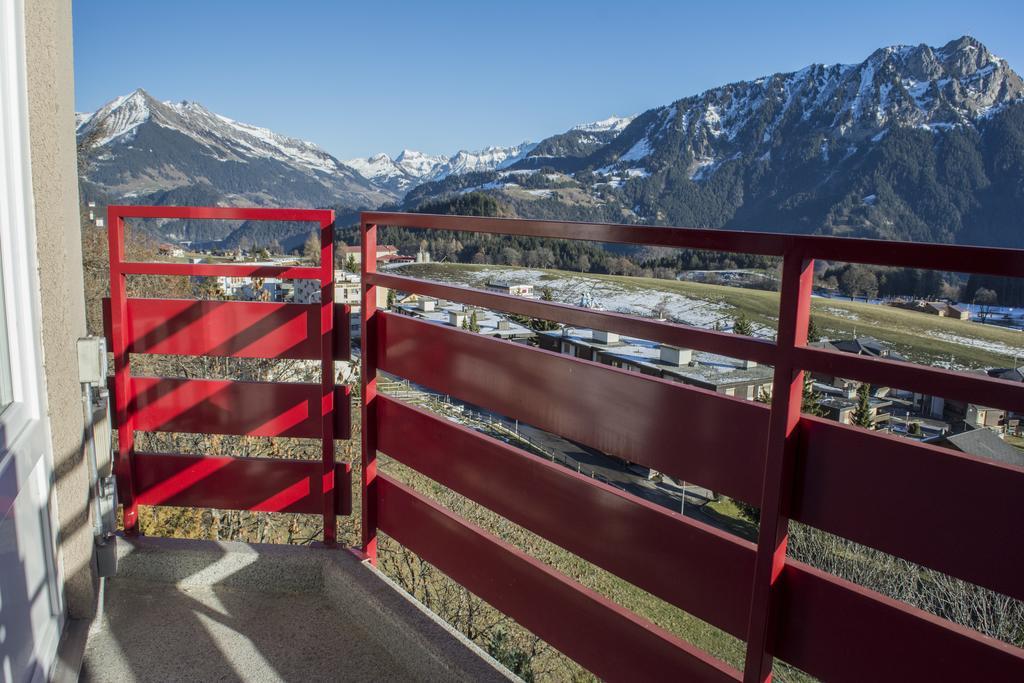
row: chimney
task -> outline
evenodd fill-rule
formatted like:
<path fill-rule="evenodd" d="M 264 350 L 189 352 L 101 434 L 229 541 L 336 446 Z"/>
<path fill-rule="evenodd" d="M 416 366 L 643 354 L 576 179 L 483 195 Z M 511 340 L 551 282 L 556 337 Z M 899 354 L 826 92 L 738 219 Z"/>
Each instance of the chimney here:
<path fill-rule="evenodd" d="M 609 344 L 618 343 L 620 339 L 617 333 L 600 330 L 593 330 L 593 340 L 600 343 Z"/>
<path fill-rule="evenodd" d="M 497 329 L 500 330 L 506 330 L 506 331 L 511 329 L 509 321 L 504 319 L 500 319 L 497 324 Z"/>
<path fill-rule="evenodd" d="M 748 370 L 757 367 L 757 363 L 755 361 L 748 359 L 742 359 L 741 362 L 742 368 Z"/>
<path fill-rule="evenodd" d="M 455 327 L 461 328 L 465 319 L 465 313 L 461 311 L 449 311 L 449 324 Z"/>
<path fill-rule="evenodd" d="M 419 302 L 419 310 L 426 312 L 433 312 L 435 309 L 436 301 L 432 299 L 421 298 Z"/>
<path fill-rule="evenodd" d="M 660 359 L 663 363 L 677 367 L 689 364 L 692 359 L 692 350 L 669 345 L 660 345 Z"/>

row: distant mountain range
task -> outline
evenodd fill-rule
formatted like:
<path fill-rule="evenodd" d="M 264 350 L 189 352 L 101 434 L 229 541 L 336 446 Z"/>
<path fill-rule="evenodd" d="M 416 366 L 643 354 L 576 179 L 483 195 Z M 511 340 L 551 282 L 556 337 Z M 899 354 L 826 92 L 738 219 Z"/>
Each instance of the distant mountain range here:
<path fill-rule="evenodd" d="M 470 172 L 489 171 L 508 167 L 522 159 L 537 146 L 533 143 L 526 142 L 508 147 L 490 147 L 477 151 L 460 151 L 453 156 L 429 155 L 410 150 L 404 150 L 393 159 L 383 152 L 365 159 L 352 159 L 344 162 L 365 178 L 402 196 L 419 184 L 440 180 L 449 176 Z"/>
<path fill-rule="evenodd" d="M 538 142 L 434 157 L 411 151 L 340 162 L 313 145 L 223 118 L 193 103 L 159 103 L 140 90 L 80 119 L 79 138 L 101 125 L 85 184 L 109 196 L 159 203 L 182 203 L 200 193 L 205 201 L 337 206 L 355 209 L 390 204 L 412 211 L 429 201 L 433 210 L 470 192 L 481 192 L 496 198 L 502 215 L 771 230 L 1024 247 L 1024 83 L 1005 61 L 994 56 L 977 40 L 965 36 L 940 47 L 896 46 L 879 49 L 858 65 L 820 65 L 719 87 L 640 114 L 578 126 Z"/>

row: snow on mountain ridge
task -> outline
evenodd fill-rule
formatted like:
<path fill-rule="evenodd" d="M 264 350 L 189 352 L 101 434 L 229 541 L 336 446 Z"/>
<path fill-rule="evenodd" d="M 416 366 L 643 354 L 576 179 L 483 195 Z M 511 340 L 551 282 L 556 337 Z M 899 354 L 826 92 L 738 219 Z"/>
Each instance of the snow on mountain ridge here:
<path fill-rule="evenodd" d="M 626 128 L 636 117 L 635 115 L 620 117 L 614 115 L 604 119 L 593 122 L 576 125 L 571 129 L 587 132 L 606 132 L 611 131 L 616 132 L 620 132 Z"/>
<path fill-rule="evenodd" d="M 76 132 L 80 141 L 87 141 L 93 162 L 84 179 L 111 196 L 131 201 L 145 196 L 156 202 L 173 201 L 175 194 L 202 197 L 207 201 L 241 202 L 259 205 L 339 205 L 374 208 L 398 198 L 399 194 L 371 182 L 314 144 L 216 114 L 197 102 L 160 102 L 140 88 L 130 94 L 117 97 L 90 114 L 76 114 Z"/>
<path fill-rule="evenodd" d="M 215 113 L 196 102 L 158 102 L 141 88 L 127 95 L 118 97 L 91 114 L 77 114 L 77 133 L 82 135 L 101 122 L 104 127 L 100 136 L 94 143 L 94 147 L 104 147 L 116 141 L 128 141 L 139 126 L 148 121 L 179 132 L 205 144 L 220 160 L 245 161 L 246 156 L 273 158 L 298 165 L 314 172 L 332 174 L 345 169 L 340 162 L 313 143 L 278 134 L 268 129 L 240 122 Z"/>
<path fill-rule="evenodd" d="M 399 185 L 405 190 L 422 183 L 443 179 L 447 176 L 473 172 L 498 170 L 514 164 L 536 147 L 533 143 L 526 142 L 507 147 L 492 146 L 476 151 L 462 150 L 451 156 L 427 154 L 406 148 L 393 158 L 383 152 L 367 158 L 351 159 L 344 162 L 369 180 L 384 180 Z"/>
<path fill-rule="evenodd" d="M 763 156 L 770 153 L 776 134 L 817 128 L 825 137 L 821 155 L 827 159 L 829 146 L 848 150 L 851 145 L 880 140 L 890 126 L 903 126 L 935 131 L 953 126 L 972 125 L 1014 102 L 1024 101 L 1024 82 L 1004 61 L 991 54 L 980 42 L 966 36 L 940 47 L 896 45 L 876 50 L 861 63 L 848 65 L 813 64 L 799 70 L 716 87 L 646 113 L 644 130 L 624 133 L 632 142 L 603 162 L 603 168 L 632 163 L 649 155 L 642 153 L 656 148 L 667 135 L 681 136 L 683 146 L 702 171 L 694 180 L 707 179 L 719 165 L 710 162 L 740 155 Z"/>

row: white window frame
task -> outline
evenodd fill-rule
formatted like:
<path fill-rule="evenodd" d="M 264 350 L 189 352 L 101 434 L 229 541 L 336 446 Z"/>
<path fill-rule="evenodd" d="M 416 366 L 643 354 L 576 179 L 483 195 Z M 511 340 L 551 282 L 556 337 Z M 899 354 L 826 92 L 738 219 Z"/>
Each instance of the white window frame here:
<path fill-rule="evenodd" d="M 39 345 L 40 305 L 29 144 L 27 92 L 24 34 L 24 13 L 22 0 L 0 2 L 0 250 L 11 373 L 13 401 L 0 412 L 0 423 L 4 436 L 0 449 L 0 482 L 10 476 L 8 468 L 15 467 L 16 490 L 20 490 L 40 457 L 49 455 L 49 430 L 45 422 L 45 400 L 41 350 Z"/>

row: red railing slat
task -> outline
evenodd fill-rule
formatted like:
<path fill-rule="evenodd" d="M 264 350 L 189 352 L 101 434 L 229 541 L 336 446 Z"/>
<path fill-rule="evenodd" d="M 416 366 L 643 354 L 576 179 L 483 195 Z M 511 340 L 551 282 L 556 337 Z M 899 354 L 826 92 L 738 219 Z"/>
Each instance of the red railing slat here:
<path fill-rule="evenodd" d="M 319 514 L 323 512 L 323 495 L 321 491 L 322 463 L 318 460 L 291 460 L 268 458 L 244 458 L 136 452 L 133 461 L 137 504 L 148 505 L 212 508 L 253 511 Z M 335 467 L 335 475 L 341 485 L 335 489 L 330 504 L 337 515 L 350 514 L 351 507 L 350 464 L 338 463 Z"/>
<path fill-rule="evenodd" d="M 319 341 L 313 329 L 317 313 L 317 305 L 255 302 L 178 300 L 131 298 L 127 300 L 129 335 L 135 343 L 131 352 L 174 355 L 201 355 L 263 358 L 257 352 L 265 349 L 268 354 L 288 354 L 277 357 L 305 360 L 319 359 Z M 340 322 L 335 334 L 334 357 L 337 361 L 350 360 L 351 344 L 349 320 L 352 311 L 348 304 L 335 304 L 335 319 Z M 104 332 L 111 344 L 110 298 L 104 298 L 103 303 Z M 193 334 L 207 335 L 206 343 L 188 339 Z M 173 317 L 160 322 L 159 311 L 169 312 Z M 251 339 L 262 330 L 270 335 L 267 339 Z M 201 331 L 201 327 L 210 323 L 217 328 L 212 331 Z"/>
<path fill-rule="evenodd" d="M 127 262 L 122 264 L 122 273 L 132 275 L 184 276 L 195 277 L 213 277 L 217 276 L 259 278 L 273 277 L 287 279 L 319 279 L 320 271 L 318 267 L 283 266 L 235 264 L 190 264 L 155 262 Z"/>
<path fill-rule="evenodd" d="M 382 395 L 376 401 L 380 451 L 527 529 L 739 638 L 744 636 L 753 573 L 754 545 L 626 493 L 469 429 Z"/>
<path fill-rule="evenodd" d="M 151 377 L 133 377 L 131 381 L 134 394 L 135 426 L 136 431 L 201 433 L 271 437 L 321 438 L 321 387 L 315 384 L 186 379 Z M 334 413 L 335 437 L 342 440 L 350 437 L 349 387 L 338 385 L 335 389 L 337 409 Z"/>
<path fill-rule="evenodd" d="M 237 207 L 158 206 L 133 205 L 108 206 L 120 218 L 192 219 L 197 220 L 240 220 L 302 222 L 314 223 L 318 226 L 326 220 L 333 220 L 330 210 L 316 209 Z"/>
<path fill-rule="evenodd" d="M 804 347 L 793 350 L 796 360 L 802 368 L 836 377 L 859 380 L 876 385 L 940 396 L 946 399 L 958 399 L 1024 413 L 1024 383 L 992 378 L 982 374 L 972 374 L 919 365 L 907 362 L 857 355 L 840 351 Z"/>
<path fill-rule="evenodd" d="M 1024 651 L 987 637 L 798 562 L 788 560 L 779 580 L 781 606 L 772 654 L 821 680 L 832 681 L 945 681 L 960 683 L 964 681 L 1024 681 Z"/>
<path fill-rule="evenodd" d="M 433 389 L 619 457 L 756 504 L 760 497 L 762 463 L 759 455 L 767 435 L 768 408 L 760 404 L 614 368 L 391 313 L 377 313 L 378 368 Z"/>
<path fill-rule="evenodd" d="M 885 434 L 874 433 L 822 419 L 805 416 L 801 419 L 799 445 L 789 515 L 799 521 L 1024 601 L 1024 469 Z"/>
<path fill-rule="evenodd" d="M 473 526 L 386 475 L 377 474 L 377 482 L 380 529 L 461 584 L 600 677 L 610 681 L 737 681 L 739 672 L 553 570 L 510 545 Z"/>

